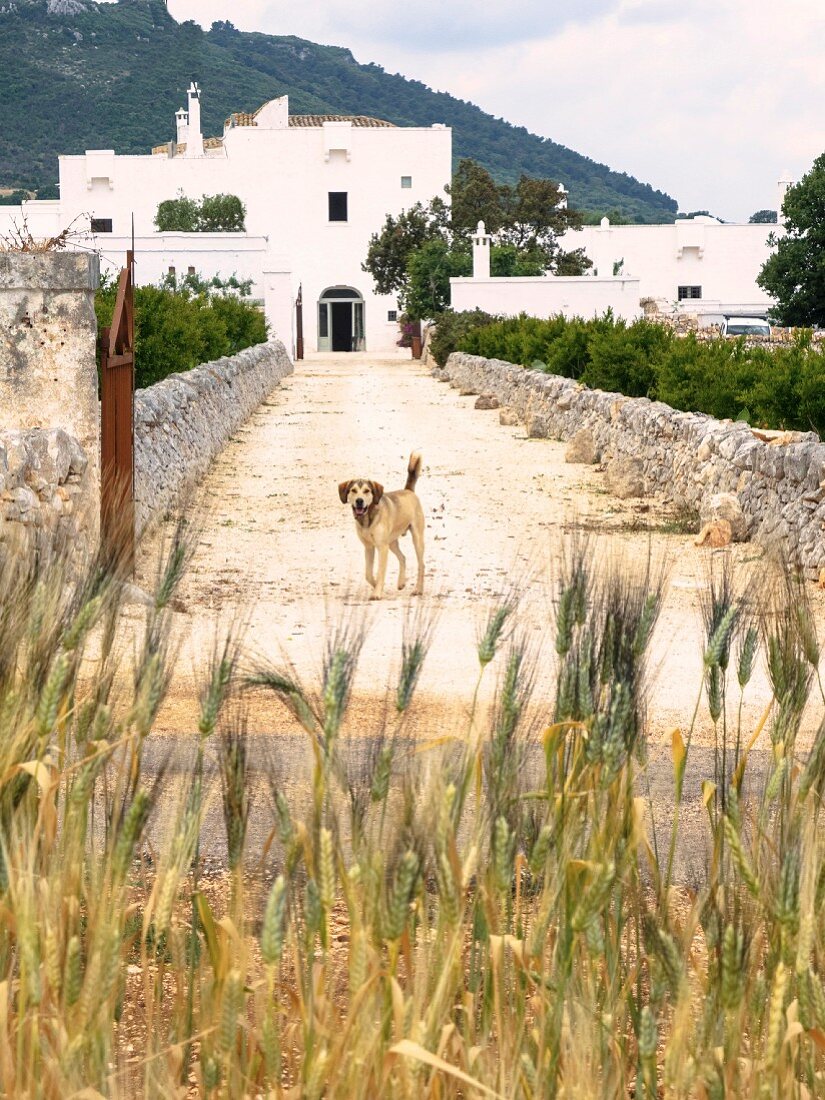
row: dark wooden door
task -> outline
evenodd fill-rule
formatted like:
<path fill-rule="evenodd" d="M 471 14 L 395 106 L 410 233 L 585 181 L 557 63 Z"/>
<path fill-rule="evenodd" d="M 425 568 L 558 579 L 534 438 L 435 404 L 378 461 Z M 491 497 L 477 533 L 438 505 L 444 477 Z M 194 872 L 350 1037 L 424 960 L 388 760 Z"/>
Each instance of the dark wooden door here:
<path fill-rule="evenodd" d="M 344 302 L 335 302 L 331 303 L 332 319 L 332 351 L 352 351 L 353 345 L 353 315 L 352 304 L 349 300 Z"/>

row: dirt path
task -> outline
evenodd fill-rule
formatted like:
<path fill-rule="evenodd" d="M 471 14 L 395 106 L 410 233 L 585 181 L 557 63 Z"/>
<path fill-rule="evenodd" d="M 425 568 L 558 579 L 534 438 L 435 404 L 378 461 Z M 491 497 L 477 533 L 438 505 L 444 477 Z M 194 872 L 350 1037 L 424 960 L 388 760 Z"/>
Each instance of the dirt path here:
<path fill-rule="evenodd" d="M 537 700 L 550 698 L 553 672 L 549 570 L 560 550 L 565 529 L 577 525 L 608 533 L 609 551 L 642 560 L 650 547 L 670 563 L 669 591 L 654 645 L 655 686 L 650 706 L 653 729 L 664 747 L 670 727 L 688 723 L 702 676 L 698 597 L 706 576 L 708 551 L 694 549 L 689 533 L 667 533 L 667 517 L 648 502 L 622 503 L 607 496 L 597 470 L 564 463 L 564 444 L 526 439 L 523 428 L 500 427 L 497 412 L 473 411 L 473 398 L 460 396 L 409 359 L 380 360 L 354 356 L 309 359 L 277 389 L 225 449 L 200 489 L 191 511 L 203 528 L 192 568 L 183 586 L 178 624 L 183 652 L 160 724 L 162 733 L 187 733 L 196 727 L 196 691 L 191 669 L 203 666 L 219 620 L 226 624 L 239 609 L 248 619 L 247 647 L 279 663 L 286 657 L 308 682 L 315 681 L 327 632 L 344 618 L 364 619 L 368 629 L 357 676 L 351 727 L 354 732 L 375 733 L 400 646 L 405 618 L 416 605 L 435 618 L 433 643 L 424 671 L 417 708 L 419 729 L 434 735 L 453 733 L 462 725 L 477 676 L 475 642 L 488 609 L 502 592 L 520 590 L 519 626 L 534 647 L 537 660 Z M 369 603 L 361 550 L 348 510 L 338 502 L 337 482 L 355 476 L 373 477 L 389 489 L 403 486 L 407 456 L 414 447 L 424 453 L 424 472 L 418 487 L 427 520 L 427 588 L 423 601 L 395 591 L 395 561 L 390 557 L 386 600 Z M 249 729 L 259 732 L 290 731 L 278 706 L 262 694 L 254 699 Z M 768 693 L 761 668 L 745 716 L 755 722 Z M 747 545 L 728 550 L 742 563 L 758 563 L 759 551 Z M 145 550 L 137 580 L 147 584 L 152 543 Z M 409 538 L 404 551 L 414 557 Z"/>

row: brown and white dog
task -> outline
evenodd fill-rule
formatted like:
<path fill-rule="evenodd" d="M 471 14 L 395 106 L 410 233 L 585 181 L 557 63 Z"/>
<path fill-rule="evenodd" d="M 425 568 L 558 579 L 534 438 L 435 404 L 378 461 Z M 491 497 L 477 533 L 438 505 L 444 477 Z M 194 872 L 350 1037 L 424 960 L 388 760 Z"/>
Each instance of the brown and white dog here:
<path fill-rule="evenodd" d="M 403 490 L 385 492 L 380 483 L 370 479 L 353 479 L 340 483 L 338 489 L 341 502 L 351 505 L 358 535 L 365 549 L 366 580 L 374 588 L 370 599 L 382 599 L 388 556 L 391 550 L 399 562 L 398 590 L 404 589 L 406 579 L 406 559 L 399 546 L 399 538 L 410 531 L 417 558 L 417 580 L 411 594 L 418 595 L 423 593 L 424 573 L 424 514 L 419 499 L 414 491 L 422 466 L 421 453 L 413 452 L 409 459 L 406 484 Z M 376 550 L 378 554 L 377 575 L 373 573 Z"/>

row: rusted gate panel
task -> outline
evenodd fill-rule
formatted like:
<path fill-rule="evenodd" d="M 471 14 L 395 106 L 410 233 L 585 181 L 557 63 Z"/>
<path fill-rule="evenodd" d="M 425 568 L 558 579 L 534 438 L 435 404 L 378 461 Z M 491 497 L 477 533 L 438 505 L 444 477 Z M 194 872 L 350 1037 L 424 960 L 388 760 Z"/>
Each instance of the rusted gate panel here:
<path fill-rule="evenodd" d="M 296 301 L 296 360 L 303 360 L 304 356 L 303 314 L 302 285 L 300 285 Z"/>
<path fill-rule="evenodd" d="M 120 273 L 111 327 L 100 330 L 101 383 L 101 537 L 104 549 L 110 558 L 129 571 L 133 568 L 135 535 L 134 501 L 134 332 L 133 252 L 128 250 L 126 266 Z"/>

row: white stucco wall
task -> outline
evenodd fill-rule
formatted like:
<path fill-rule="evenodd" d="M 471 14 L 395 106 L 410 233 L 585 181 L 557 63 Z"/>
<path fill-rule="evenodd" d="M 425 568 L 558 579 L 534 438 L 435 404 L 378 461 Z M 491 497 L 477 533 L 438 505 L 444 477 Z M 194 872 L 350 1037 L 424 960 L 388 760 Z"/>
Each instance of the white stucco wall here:
<path fill-rule="evenodd" d="M 678 303 L 678 286 L 701 286 L 701 299 L 685 299 L 678 305 L 683 311 L 703 313 L 765 312 L 773 301 L 756 283 L 757 275 L 771 251 L 766 242 L 771 231 L 781 236 L 784 231 L 781 225 L 719 223 L 715 219 L 700 217 L 663 225 L 605 225 L 584 227 L 581 231 L 565 234 L 564 248 L 583 248 L 600 275 L 612 273 L 615 263 L 623 262 L 621 273 L 639 279 L 641 296 Z"/>
<path fill-rule="evenodd" d="M 36 201 L 27 201 L 20 205 L 0 205 L 0 238 L 6 238 L 23 229 L 24 225 L 33 238 L 38 240 L 51 238 L 57 235 L 63 227 L 63 223 L 59 200 L 38 200 Z"/>
<path fill-rule="evenodd" d="M 256 237 L 241 233 L 158 233 L 147 236 L 135 236 L 134 242 L 136 282 L 141 285 L 156 284 L 174 268 L 177 277 L 186 276 L 191 266 L 199 276 L 210 277 L 216 275 L 227 278 L 234 274 L 241 280 L 253 279 L 253 297 L 256 289 L 260 287 L 262 266 L 269 250 L 268 241 L 265 237 Z M 90 237 L 90 246 L 100 251 L 102 273 L 115 274 L 123 265 L 125 253 L 133 245 L 131 236 L 107 235 Z"/>
<path fill-rule="evenodd" d="M 615 277 L 564 277 L 549 276 L 534 278 L 492 278 L 488 279 L 460 278 L 450 279 L 452 308 L 458 311 L 478 308 L 490 313 L 517 316 L 523 312 L 532 316 L 544 318 L 557 314 L 570 318 L 575 316 L 586 318 L 603 315 L 609 307 L 617 318 L 631 321 L 641 316 L 639 282 L 637 278 Z"/>

